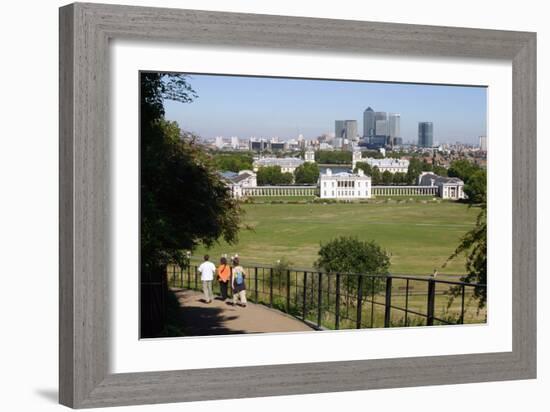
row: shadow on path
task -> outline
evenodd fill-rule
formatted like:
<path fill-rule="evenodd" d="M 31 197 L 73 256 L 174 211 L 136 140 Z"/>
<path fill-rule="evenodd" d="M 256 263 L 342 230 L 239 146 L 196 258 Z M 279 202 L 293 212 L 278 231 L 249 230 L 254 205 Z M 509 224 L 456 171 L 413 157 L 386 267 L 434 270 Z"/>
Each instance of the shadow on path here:
<path fill-rule="evenodd" d="M 301 321 L 279 311 L 271 309 L 259 304 L 250 303 L 245 307 L 229 305 L 220 299 L 215 299 L 210 303 L 205 302 L 201 293 L 195 291 L 183 289 L 172 289 L 180 305 L 180 317 L 184 332 L 184 336 L 197 336 L 220 335 L 253 333 L 310 331 L 314 330 Z"/>

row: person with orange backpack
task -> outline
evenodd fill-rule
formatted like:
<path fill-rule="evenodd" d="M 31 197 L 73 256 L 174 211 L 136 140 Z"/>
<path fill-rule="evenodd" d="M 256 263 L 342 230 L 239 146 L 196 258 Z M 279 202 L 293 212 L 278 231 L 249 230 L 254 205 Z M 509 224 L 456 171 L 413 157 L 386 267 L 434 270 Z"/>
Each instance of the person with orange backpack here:
<path fill-rule="evenodd" d="M 225 257 L 221 257 L 220 261 L 220 265 L 218 267 L 217 272 L 218 276 L 218 280 L 220 287 L 221 298 L 224 302 L 228 297 L 228 285 L 230 280 L 231 274 L 231 267 L 227 264 L 227 260 Z"/>

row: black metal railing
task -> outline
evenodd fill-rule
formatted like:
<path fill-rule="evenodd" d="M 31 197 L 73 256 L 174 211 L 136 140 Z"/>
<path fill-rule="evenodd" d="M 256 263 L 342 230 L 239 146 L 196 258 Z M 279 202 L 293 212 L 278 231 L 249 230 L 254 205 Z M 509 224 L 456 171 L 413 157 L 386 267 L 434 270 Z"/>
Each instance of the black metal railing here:
<path fill-rule="evenodd" d="M 320 329 L 340 329 L 457 324 L 486 322 L 486 308 L 480 308 L 477 296 L 487 286 L 480 284 L 475 284 L 429 277 L 419 277 L 399 275 L 374 275 L 339 273 L 327 273 L 309 270 L 282 268 L 276 266 L 242 265 L 246 271 L 247 300 L 280 310 L 304 321 L 313 327 Z M 168 283 L 170 287 L 196 290 L 202 290 L 202 285 L 197 263 L 192 263 L 183 270 L 175 265 L 168 266 L 167 271 Z M 219 294 L 219 283 L 214 281 L 214 293 Z"/>

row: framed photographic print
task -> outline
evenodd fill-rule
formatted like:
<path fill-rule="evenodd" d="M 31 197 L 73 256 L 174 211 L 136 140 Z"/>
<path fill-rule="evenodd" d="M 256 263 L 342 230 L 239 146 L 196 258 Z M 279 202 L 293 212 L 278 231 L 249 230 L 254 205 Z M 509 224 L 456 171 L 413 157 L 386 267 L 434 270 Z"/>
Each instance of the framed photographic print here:
<path fill-rule="evenodd" d="M 536 376 L 535 226 L 536 36 L 532 33 L 77 3 L 60 8 L 60 403 L 76 408 L 294 394 L 532 378 Z M 230 387 L 219 384 L 227 374 L 235 376 Z"/>

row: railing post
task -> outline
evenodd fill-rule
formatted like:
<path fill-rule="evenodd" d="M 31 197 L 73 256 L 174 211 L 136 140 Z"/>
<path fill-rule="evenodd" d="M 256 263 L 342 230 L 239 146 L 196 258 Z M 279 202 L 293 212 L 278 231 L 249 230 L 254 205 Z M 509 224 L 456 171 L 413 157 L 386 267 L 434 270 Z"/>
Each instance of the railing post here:
<path fill-rule="evenodd" d="M 197 267 L 196 265 L 194 269 L 195 275 L 195 290 L 198 290 L 198 274 Z"/>
<path fill-rule="evenodd" d="M 357 278 L 357 310 L 356 323 L 355 327 L 358 329 L 361 329 L 361 319 L 363 312 L 363 275 L 358 275 Z"/>
<path fill-rule="evenodd" d="M 286 295 L 286 309 L 287 313 L 290 313 L 290 270 L 287 270 L 287 274 Z"/>
<path fill-rule="evenodd" d="M 385 312 L 384 327 L 390 327 L 391 321 L 391 302 L 392 284 L 392 280 L 391 276 L 387 276 L 386 279 L 386 283 L 385 304 Z"/>
<path fill-rule="evenodd" d="M 270 268 L 270 299 L 269 304 L 271 308 L 273 305 L 273 268 Z"/>
<path fill-rule="evenodd" d="M 463 324 L 464 322 L 465 304 L 465 287 L 463 284 L 461 288 L 462 293 L 461 302 L 461 309 L 460 324 Z"/>
<path fill-rule="evenodd" d="M 429 279 L 428 284 L 428 291 L 427 314 L 427 326 L 432 326 L 434 321 L 434 317 L 435 297 L 435 283 L 434 279 Z"/>
<path fill-rule="evenodd" d="M 408 326 L 408 310 L 409 292 L 409 279 L 407 279 L 406 282 L 406 288 L 405 307 L 405 322 L 404 326 Z"/>
<path fill-rule="evenodd" d="M 336 274 L 336 286 L 335 307 L 335 329 L 339 331 L 340 321 L 340 274 Z"/>
<path fill-rule="evenodd" d="M 303 306 L 302 304 L 303 320 L 307 319 L 306 318 L 307 304 L 307 271 L 304 271 L 303 284 Z"/>
<path fill-rule="evenodd" d="M 371 312 L 370 327 L 373 328 L 374 328 L 374 316 L 375 296 L 375 290 L 376 288 L 375 277 L 372 277 L 371 280 L 371 289 L 372 287 L 371 294 Z"/>
<path fill-rule="evenodd" d="M 317 323 L 317 327 L 321 327 L 322 307 L 322 276 L 320 272 L 318 274 L 318 304 Z"/>
<path fill-rule="evenodd" d="M 255 267 L 255 277 L 254 281 L 255 299 L 256 303 L 258 303 L 258 267 Z"/>

